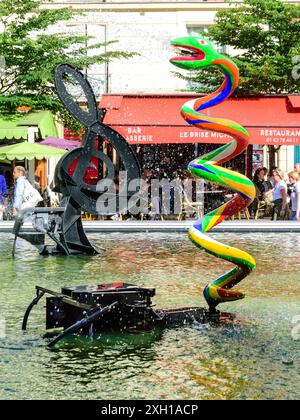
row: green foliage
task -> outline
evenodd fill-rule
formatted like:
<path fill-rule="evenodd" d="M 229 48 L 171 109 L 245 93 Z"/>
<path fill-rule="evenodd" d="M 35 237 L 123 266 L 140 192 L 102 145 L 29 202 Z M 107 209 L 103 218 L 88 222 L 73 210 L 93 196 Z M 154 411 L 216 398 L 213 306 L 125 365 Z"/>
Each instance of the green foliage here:
<path fill-rule="evenodd" d="M 240 70 L 240 83 L 236 93 L 245 94 L 295 93 L 300 91 L 300 78 L 291 76 L 296 62 L 300 61 L 300 41 L 300 4 L 291 4 L 278 0 L 246 0 L 242 3 L 232 4 L 228 9 L 220 10 L 216 16 L 215 23 L 210 27 L 208 35 L 210 39 L 219 44 L 233 47 L 236 51 L 233 57 Z M 193 75 L 194 82 L 199 81 L 198 91 L 206 92 L 218 86 L 221 79 L 214 75 L 200 73 Z"/>
<path fill-rule="evenodd" d="M 58 100 L 54 90 L 53 79 L 55 67 L 59 64 L 66 63 L 73 65 L 82 70 L 94 64 L 100 64 L 112 59 L 133 57 L 134 53 L 129 53 L 118 51 L 108 51 L 109 47 L 113 42 L 105 44 L 94 44 L 86 46 L 87 42 L 91 43 L 92 38 L 84 36 L 65 33 L 51 33 L 46 30 L 56 23 L 68 21 L 74 16 L 75 12 L 70 9 L 49 10 L 38 8 L 42 4 L 42 0 L 0 0 L 0 57 L 3 57 L 0 67 L 0 114 L 15 112 L 18 106 L 26 105 L 31 106 L 35 109 L 48 109 L 58 113 L 59 118 L 74 129 L 78 128 L 75 121 L 64 109 Z M 108 52 L 102 54 L 94 53 L 95 50 L 105 46 Z M 3 67 L 5 59 L 5 70 Z"/>

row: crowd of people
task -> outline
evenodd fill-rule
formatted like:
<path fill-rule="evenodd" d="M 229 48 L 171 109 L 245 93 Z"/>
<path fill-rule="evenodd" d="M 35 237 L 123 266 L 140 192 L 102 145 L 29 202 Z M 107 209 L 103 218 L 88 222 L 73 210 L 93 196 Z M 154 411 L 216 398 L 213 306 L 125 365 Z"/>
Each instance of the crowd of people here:
<path fill-rule="evenodd" d="M 250 215 L 254 218 L 257 218 L 258 212 L 263 209 L 262 217 L 269 217 L 273 220 L 289 220 L 300 221 L 300 163 L 297 163 L 292 171 L 285 176 L 283 172 L 279 168 L 274 167 L 269 170 L 263 167 L 256 170 L 253 178 L 253 182 L 256 187 L 257 193 L 255 199 L 249 208 Z M 36 176 L 34 184 L 29 182 L 25 168 L 21 166 L 15 166 L 13 173 L 13 183 L 9 182 L 10 179 L 7 173 L 3 174 L 0 170 L 0 220 L 13 218 L 21 210 L 39 205 L 50 206 L 56 206 L 51 201 L 51 191 L 48 187 L 43 193 L 44 197 L 42 197 L 38 179 Z M 216 208 L 233 197 L 235 193 L 223 190 L 206 182 L 204 186 L 204 214 Z M 148 181 L 154 176 L 148 171 L 144 171 L 143 178 Z M 159 213 L 160 204 L 157 204 L 157 213 Z M 177 172 L 175 176 L 181 178 Z M 184 173 L 183 177 L 190 176 Z"/>
<path fill-rule="evenodd" d="M 253 180 L 257 190 L 257 195 L 254 201 L 250 207 L 250 211 L 254 214 L 256 213 L 260 203 L 265 203 L 264 210 L 269 208 L 271 211 L 271 220 L 291 220 L 300 221 L 300 163 L 297 163 L 292 171 L 285 176 L 282 170 L 276 167 L 271 168 L 269 172 L 267 168 L 261 168 L 257 169 L 254 175 Z"/>
<path fill-rule="evenodd" d="M 270 220 L 289 220 L 300 221 L 300 163 L 296 163 L 293 171 L 285 175 L 282 170 L 276 167 L 269 169 L 262 167 L 256 170 L 253 178 L 253 182 L 256 187 L 256 197 L 253 202 L 249 207 L 249 216 L 255 219 L 262 217 L 272 218 Z M 234 191 L 230 191 L 210 182 L 206 182 L 202 185 L 203 203 L 204 215 L 220 206 L 225 202 L 233 198 L 236 193 Z M 191 176 L 188 172 L 179 173 L 176 171 L 172 176 L 183 181 Z M 146 179 L 149 181 L 154 175 L 147 173 Z M 238 171 L 235 167 L 232 170 Z"/>

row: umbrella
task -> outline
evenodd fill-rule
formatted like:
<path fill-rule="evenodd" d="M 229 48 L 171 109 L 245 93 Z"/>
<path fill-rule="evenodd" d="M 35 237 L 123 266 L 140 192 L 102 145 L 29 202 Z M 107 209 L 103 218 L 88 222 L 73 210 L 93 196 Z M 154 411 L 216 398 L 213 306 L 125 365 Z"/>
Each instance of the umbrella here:
<path fill-rule="evenodd" d="M 11 161 L 16 159 L 17 160 L 25 160 L 23 159 L 31 160 L 35 158 L 39 160 L 53 158 L 59 158 L 64 155 L 67 151 L 56 148 L 42 145 L 35 143 L 25 142 L 15 144 L 7 146 L 0 147 L 0 160 L 7 160 Z"/>
<path fill-rule="evenodd" d="M 53 147 L 60 148 L 58 149 L 72 150 L 82 145 L 81 142 L 73 140 L 68 140 L 51 137 L 46 137 L 45 140 L 41 141 L 39 144 Z"/>

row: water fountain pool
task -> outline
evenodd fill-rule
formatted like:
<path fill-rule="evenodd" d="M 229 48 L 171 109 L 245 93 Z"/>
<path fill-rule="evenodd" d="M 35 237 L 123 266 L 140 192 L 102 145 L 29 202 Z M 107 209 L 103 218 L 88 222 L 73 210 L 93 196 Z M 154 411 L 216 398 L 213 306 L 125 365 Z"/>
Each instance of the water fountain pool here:
<path fill-rule="evenodd" d="M 214 238 L 250 252 L 257 260 L 258 266 L 251 276 L 251 281 L 244 280 L 238 288 L 248 294 L 245 300 L 223 305 L 221 309 L 235 312 L 239 318 L 237 324 L 218 327 L 203 325 L 140 335 L 103 335 L 92 342 L 87 338 L 73 337 L 65 340 L 52 350 L 45 348 L 44 310 L 42 305 L 34 309 L 27 334 L 23 336 L 20 330 L 24 310 L 33 297 L 35 284 L 58 290 L 64 285 L 92 284 L 102 282 L 128 281 L 157 289 L 156 304 L 160 307 L 205 305 L 201 290 L 208 280 L 224 272 L 224 266 L 230 266 L 196 249 L 183 234 L 150 234 L 145 238 L 144 234 L 111 234 L 90 236 L 98 245 L 106 247 L 106 254 L 101 256 L 54 257 L 45 258 L 38 256 L 35 249 L 25 242 L 19 242 L 16 260 L 10 258 L 13 236 L 0 234 L 0 256 L 1 278 L 0 313 L 6 322 L 6 338 L 0 338 L 0 399 L 35 398 L 60 399 L 67 398 L 132 399 L 136 398 L 159 399 L 211 399 L 222 398 L 227 399 L 268 398 L 291 399 L 300 397 L 300 370 L 299 341 L 292 338 L 292 319 L 300 313 L 300 258 L 300 234 L 229 234 L 215 233 Z"/>

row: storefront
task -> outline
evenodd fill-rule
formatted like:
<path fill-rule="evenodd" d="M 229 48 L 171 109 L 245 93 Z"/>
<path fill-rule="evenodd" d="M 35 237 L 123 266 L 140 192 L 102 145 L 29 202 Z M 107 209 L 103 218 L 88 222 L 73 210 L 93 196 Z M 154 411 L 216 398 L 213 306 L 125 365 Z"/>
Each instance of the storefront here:
<path fill-rule="evenodd" d="M 225 134 L 202 130 L 187 124 L 181 117 L 180 110 L 183 104 L 188 100 L 198 97 L 200 95 L 105 95 L 100 102 L 99 106 L 107 111 L 103 122 L 109 125 L 122 134 L 137 152 L 143 169 L 158 170 L 168 175 L 177 170 L 183 170 L 189 161 L 222 143 L 229 141 L 230 137 Z M 250 145 L 247 151 L 228 165 L 250 176 L 258 166 L 268 166 L 268 155 L 272 146 L 276 146 L 277 156 L 277 164 L 286 172 L 293 168 L 298 148 L 300 144 L 300 95 L 246 97 L 231 99 L 205 111 L 208 115 L 229 118 L 242 124 L 250 133 Z"/>
<path fill-rule="evenodd" d="M 0 147 L 3 146 L 26 141 L 33 143 L 49 136 L 54 137 L 58 137 L 58 132 L 54 117 L 51 112 L 46 110 L 44 111 L 39 111 L 26 113 L 3 118 L 5 117 L 0 118 Z M 37 158 L 32 160 L 19 160 L 8 161 L 6 160 L 0 161 L 0 169 L 5 174 L 9 185 L 13 184 L 12 173 L 13 167 L 16 165 L 26 166 L 31 177 L 37 176 L 39 178 L 41 187 L 46 187 L 48 183 L 49 170 L 46 159 L 38 160 Z"/>

